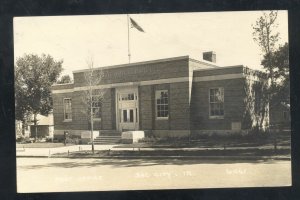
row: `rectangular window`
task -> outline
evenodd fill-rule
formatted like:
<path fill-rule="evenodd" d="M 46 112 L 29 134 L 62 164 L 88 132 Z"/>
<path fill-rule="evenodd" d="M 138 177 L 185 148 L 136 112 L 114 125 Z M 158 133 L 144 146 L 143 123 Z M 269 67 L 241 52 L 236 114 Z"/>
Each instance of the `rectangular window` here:
<path fill-rule="evenodd" d="M 158 118 L 167 119 L 169 116 L 169 103 L 168 98 L 169 100 L 168 94 L 168 90 L 159 90 L 155 93 L 156 111 L 156 117 Z"/>
<path fill-rule="evenodd" d="M 120 97 L 121 97 L 120 100 L 123 101 L 128 101 L 135 100 L 135 96 L 134 93 L 130 93 L 126 94 L 121 94 Z"/>
<path fill-rule="evenodd" d="M 92 105 L 93 115 L 94 119 L 101 119 L 101 95 L 93 95 L 92 98 Z"/>
<path fill-rule="evenodd" d="M 128 121 L 133 122 L 133 117 L 134 119 L 133 114 L 133 109 L 130 109 L 130 113 L 129 111 L 130 115 L 130 120 Z"/>
<path fill-rule="evenodd" d="M 124 109 L 123 112 L 123 123 L 133 123 L 134 121 L 134 110 L 132 109 Z"/>
<path fill-rule="evenodd" d="M 123 110 L 123 122 L 128 122 L 127 117 L 127 110 Z"/>
<path fill-rule="evenodd" d="M 219 117 L 223 117 L 224 115 L 224 88 L 213 88 L 209 90 L 209 111 L 210 117 L 214 118 L 214 117 L 218 118 Z"/>
<path fill-rule="evenodd" d="M 71 98 L 66 98 L 63 100 L 64 108 L 64 120 L 72 120 L 72 111 L 71 102 Z"/>

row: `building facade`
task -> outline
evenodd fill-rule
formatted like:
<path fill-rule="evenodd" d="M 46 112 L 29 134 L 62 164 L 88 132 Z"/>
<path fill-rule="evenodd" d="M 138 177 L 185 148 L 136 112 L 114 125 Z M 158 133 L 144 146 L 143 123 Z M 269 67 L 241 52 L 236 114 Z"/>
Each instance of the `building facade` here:
<path fill-rule="evenodd" d="M 206 52 L 203 60 L 199 61 L 186 56 L 105 67 L 94 69 L 102 72 L 101 82 L 92 89 L 104 91 L 104 99 L 96 106 L 94 120 L 94 129 L 103 132 L 107 131 L 118 132 L 129 130 L 142 130 L 149 134 L 161 137 L 179 137 L 191 134 L 226 133 L 238 132 L 249 129 L 249 121 L 245 122 L 247 110 L 251 113 L 251 109 L 247 109 L 245 83 L 246 75 L 250 70 L 241 65 L 237 66 L 220 67 L 215 64 L 215 54 Z M 54 135 L 62 135 L 64 131 L 77 135 L 84 131 L 89 130 L 90 124 L 88 119 L 84 112 L 87 108 L 83 102 L 83 97 L 88 87 L 85 74 L 88 70 L 73 71 L 74 83 L 53 85 L 52 89 L 53 99 Z"/>

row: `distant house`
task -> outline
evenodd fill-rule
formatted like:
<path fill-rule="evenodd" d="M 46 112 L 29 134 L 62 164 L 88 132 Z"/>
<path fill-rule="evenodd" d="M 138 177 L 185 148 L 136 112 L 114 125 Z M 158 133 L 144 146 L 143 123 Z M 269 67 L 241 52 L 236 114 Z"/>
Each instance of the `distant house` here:
<path fill-rule="evenodd" d="M 29 137 L 30 135 L 30 125 L 23 125 L 22 121 L 16 120 L 15 123 L 15 127 L 16 135 L 17 139 L 19 137 Z"/>
<path fill-rule="evenodd" d="M 216 133 L 225 134 L 246 131 L 257 124 L 265 127 L 269 122 L 268 116 L 260 120 L 262 115 L 259 113 L 263 91 L 258 88 L 256 92 L 250 86 L 261 82 L 266 83 L 266 78 L 262 77 L 263 73 L 247 68 L 242 65 L 221 67 L 216 64 L 216 54 L 212 52 L 205 52 L 202 60 L 193 59 L 188 56 L 177 57 L 98 68 L 94 70 L 102 70 L 104 75 L 100 84 L 93 89 L 105 89 L 104 101 L 100 104 L 95 105 L 94 130 L 114 134 L 129 130 L 141 130 L 159 137 L 175 137 L 186 136 L 190 134 L 207 134 Z M 54 122 L 55 126 L 54 134 L 58 136 L 67 131 L 72 135 L 80 136 L 82 132 L 89 130 L 89 121 L 83 112 L 86 108 L 82 102 L 84 91 L 88 88 L 84 80 L 86 70 L 73 71 L 74 83 L 68 84 L 58 84 L 52 86 Z"/>
<path fill-rule="evenodd" d="M 45 138 L 46 136 L 49 137 L 53 137 L 54 129 L 53 113 L 48 115 L 49 116 L 37 115 L 37 121 L 38 119 L 37 126 L 37 135 L 35 135 L 35 127 L 33 123 L 30 124 L 30 137 Z"/>

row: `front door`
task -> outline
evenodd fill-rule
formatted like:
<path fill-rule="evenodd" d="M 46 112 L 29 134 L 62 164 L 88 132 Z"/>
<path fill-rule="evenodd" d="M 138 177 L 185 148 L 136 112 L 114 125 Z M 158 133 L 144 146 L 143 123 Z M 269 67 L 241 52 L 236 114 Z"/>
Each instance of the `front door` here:
<path fill-rule="evenodd" d="M 139 125 L 138 118 L 138 92 L 137 87 L 133 87 L 135 88 L 118 88 L 116 97 L 117 109 L 118 110 L 116 114 L 117 116 L 117 127 L 119 131 L 136 130 L 138 130 L 138 123 Z"/>
<path fill-rule="evenodd" d="M 136 123 L 135 125 L 137 118 L 135 110 L 137 109 L 131 108 L 126 108 L 124 109 L 123 107 L 122 111 L 121 122 L 122 130 L 135 130 L 135 129 Z"/>

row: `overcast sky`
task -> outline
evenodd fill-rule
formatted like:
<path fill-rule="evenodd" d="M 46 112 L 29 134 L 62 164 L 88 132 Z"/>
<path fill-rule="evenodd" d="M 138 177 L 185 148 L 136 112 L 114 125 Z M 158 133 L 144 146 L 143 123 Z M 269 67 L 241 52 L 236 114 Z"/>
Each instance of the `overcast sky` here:
<path fill-rule="evenodd" d="M 251 68 L 256 69 L 260 69 L 261 52 L 258 46 L 252 39 L 252 26 L 263 11 L 250 11 L 248 12 L 217 12 L 157 14 L 133 14 L 129 15 L 145 30 L 145 33 L 140 32 L 135 28 L 130 29 L 130 35 L 131 61 L 134 62 L 188 55 L 195 59 L 202 60 L 202 53 L 205 51 L 215 51 L 217 55 L 217 63 L 221 66 L 225 66 L 242 64 Z M 128 63 L 128 52 L 127 15 L 96 15 L 74 16 L 32 17 L 20 17 L 14 18 L 14 51 L 15 59 L 22 56 L 26 53 L 44 54 L 49 54 L 58 60 L 63 58 L 63 74 L 72 74 L 72 71 L 87 68 L 86 59 L 93 55 L 96 66 L 97 67 Z M 279 31 L 281 40 L 278 42 L 282 44 L 288 41 L 288 22 L 287 11 L 279 11 L 278 16 Z"/>

